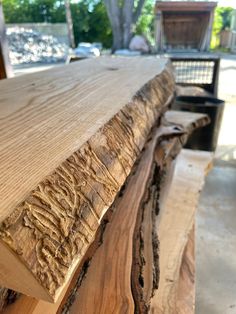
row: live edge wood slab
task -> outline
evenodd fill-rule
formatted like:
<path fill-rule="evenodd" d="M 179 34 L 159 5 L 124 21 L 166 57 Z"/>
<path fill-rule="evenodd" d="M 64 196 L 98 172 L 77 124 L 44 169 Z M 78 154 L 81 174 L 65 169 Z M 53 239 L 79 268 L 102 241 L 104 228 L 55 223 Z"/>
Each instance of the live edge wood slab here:
<path fill-rule="evenodd" d="M 64 289 L 59 299 L 54 304 L 22 295 L 12 304 L 5 308 L 4 313 L 9 314 L 22 313 L 26 314 L 79 313 L 99 313 L 122 312 L 125 308 L 127 313 L 147 313 L 150 305 L 150 300 L 158 286 L 159 276 L 159 270 L 158 243 L 156 225 L 157 216 L 161 202 L 162 181 L 166 182 L 166 172 L 173 164 L 172 160 L 179 152 L 187 137 L 195 128 L 203 126 L 209 122 L 207 115 L 185 112 L 167 111 L 161 120 L 159 127 L 155 126 L 151 132 L 145 145 L 130 173 L 112 205 L 103 217 L 94 241 L 85 254 L 70 283 Z"/>
<path fill-rule="evenodd" d="M 112 203 L 131 170 L 144 145 L 153 126 L 160 124 L 159 119 L 171 101 L 174 91 L 174 81 L 171 69 L 165 60 L 154 58 L 111 58 L 106 57 L 84 61 L 44 72 L 29 75 L 0 82 L 0 196 L 1 200 L 0 217 L 0 285 L 40 299 L 55 302 L 59 297 L 92 242 L 104 215 Z"/>
<path fill-rule="evenodd" d="M 157 237 L 158 231 L 156 227 L 159 209 L 159 199 L 161 186 L 172 160 L 176 157 L 186 140 L 187 129 L 192 131 L 194 127 L 204 126 L 208 121 L 206 115 L 177 112 L 167 112 L 165 116 L 166 121 L 162 121 L 162 127 L 154 129 L 141 154 L 139 162 L 135 166 L 122 191 L 113 204 L 113 214 L 103 234 L 102 243 L 94 254 L 83 278 L 77 281 L 77 287 L 72 289 L 72 296 L 64 298 L 64 306 L 60 307 L 59 313 L 83 314 L 128 313 L 138 313 L 143 314 L 149 312 L 151 300 L 159 284 L 159 272 L 162 273 L 162 269 L 159 265 L 159 242 Z M 180 124 L 171 125 L 168 119 L 169 115 L 173 121 L 175 115 L 177 121 L 185 123 L 184 135 Z"/>

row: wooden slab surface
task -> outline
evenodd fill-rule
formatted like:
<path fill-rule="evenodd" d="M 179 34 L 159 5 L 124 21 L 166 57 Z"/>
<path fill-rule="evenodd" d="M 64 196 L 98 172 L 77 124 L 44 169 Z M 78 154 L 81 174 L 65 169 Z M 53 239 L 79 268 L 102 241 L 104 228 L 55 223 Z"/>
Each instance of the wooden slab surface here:
<path fill-rule="evenodd" d="M 151 58 L 115 58 L 105 57 L 103 58 L 91 59 L 45 71 L 5 80 L 0 82 L 0 174 L 0 197 L 1 201 L 0 222 L 4 219 L 37 185 L 43 179 L 72 154 L 76 151 L 123 107 L 130 102 L 137 92 L 148 82 L 164 71 L 166 64 L 166 60 Z M 170 96 L 174 90 L 170 90 L 166 98 Z M 148 98 L 152 95 L 143 95 Z"/>
<path fill-rule="evenodd" d="M 102 244 L 95 253 L 92 259 L 84 280 L 72 299 L 73 304 L 67 304 L 69 312 L 73 314 L 82 313 L 86 314 L 125 313 L 142 313 L 148 306 L 153 289 L 153 277 L 158 275 L 158 245 L 156 237 L 153 233 L 153 223 L 151 220 L 155 221 L 156 214 L 155 210 L 157 205 L 157 193 L 159 181 L 154 179 L 155 168 L 153 163 L 155 149 L 159 139 L 171 136 L 171 132 L 174 132 L 175 128 L 173 127 L 161 127 L 155 130 L 146 146 L 141 158 L 133 174 L 128 180 L 121 195 L 114 203 L 114 213 L 104 232 Z M 137 289 L 138 281 L 143 275 L 145 290 Z M 140 254 L 142 254 L 142 258 L 147 261 L 143 264 L 140 260 Z M 145 210 L 149 217 L 143 214 Z M 140 242 L 140 237 L 144 238 Z"/>
<path fill-rule="evenodd" d="M 160 123 L 160 118 L 166 110 L 174 91 L 174 82 L 172 72 L 166 61 L 154 58 L 117 58 L 106 57 L 84 61 L 51 70 L 0 82 L 0 118 L 1 122 L 0 143 L 0 195 L 1 199 L 0 222 L 0 285 L 40 299 L 53 302 L 57 300 L 92 242 L 103 216 L 114 200 L 142 149 L 153 126 Z"/>
<path fill-rule="evenodd" d="M 123 313 L 134 313 L 135 307 L 131 286 L 131 274 L 133 258 L 133 237 L 138 211 L 140 207 L 142 199 L 145 194 L 153 160 L 153 155 L 156 141 L 152 141 L 148 146 L 134 176 L 130 180 L 123 195 L 116 206 L 114 215 L 111 224 L 108 225 L 105 231 L 103 243 L 96 253 L 89 268 L 84 282 L 78 291 L 75 302 L 69 311 L 73 314 L 80 313 Z"/>
<path fill-rule="evenodd" d="M 188 237 L 193 226 L 195 211 L 197 207 L 200 190 L 202 189 L 205 176 L 210 169 L 213 157 L 212 153 L 200 151 L 194 151 L 183 149 L 177 158 L 173 176 L 168 193 L 161 205 L 159 216 L 157 222 L 157 231 L 160 243 L 160 278 L 159 287 L 154 296 L 151 302 L 151 313 L 160 314 L 177 314 L 177 299 L 180 270 L 184 250 L 188 240 Z"/>
<path fill-rule="evenodd" d="M 77 287 L 77 292 L 73 289 L 73 298 L 71 298 L 72 305 L 67 300 L 67 310 L 73 313 L 118 313 L 147 313 L 150 305 L 150 300 L 155 290 L 158 286 L 159 271 L 159 267 L 153 265 L 158 264 L 158 242 L 155 232 L 152 231 L 152 225 L 155 221 L 158 210 L 158 203 L 159 191 L 162 173 L 162 164 L 165 164 L 165 160 L 169 158 L 173 159 L 180 149 L 184 142 L 179 144 L 179 150 L 169 150 L 165 151 L 165 147 L 167 147 L 169 142 L 181 137 L 181 132 L 178 136 L 168 138 L 163 141 L 164 145 L 160 146 L 160 141 L 155 145 L 155 138 L 158 135 L 154 133 L 151 140 L 145 148 L 141 161 L 127 185 L 126 185 L 121 198 L 114 204 L 115 212 L 104 233 L 103 242 L 94 255 L 91 262 L 82 285 Z M 148 190 L 147 181 L 149 175 L 154 151 L 158 150 L 160 147 L 164 150 L 166 154 L 162 154 L 162 159 L 156 160 L 159 169 L 153 179 L 153 184 Z M 203 125 L 207 122 L 206 115 L 197 115 L 188 112 L 183 118 L 184 123 L 187 119 L 192 126 L 186 124 L 186 128 L 192 130 L 192 128 Z M 174 121 L 174 113 L 180 123 L 179 111 L 171 114 Z M 143 195 L 148 194 L 147 200 Z M 172 125 L 173 131 L 177 128 Z M 153 255 L 156 256 L 153 263 Z M 142 212 L 142 201 L 144 210 Z M 139 230 L 137 234 L 134 229 Z M 156 186 L 153 194 L 152 190 Z M 142 217 L 141 222 L 138 217 Z M 168 111 L 165 116 L 168 117 Z M 147 167 L 149 164 L 149 171 Z"/>
<path fill-rule="evenodd" d="M 180 269 L 179 279 L 177 291 L 176 308 L 176 313 L 181 314 L 195 314 L 195 223 L 188 237 L 188 241 L 184 250 L 183 256 Z"/>
<path fill-rule="evenodd" d="M 158 187 L 160 177 L 152 188 L 150 194 L 147 190 L 144 194 L 149 195 L 149 199 L 145 201 L 145 205 L 143 207 L 144 212 L 140 214 L 140 209 L 139 212 L 139 217 L 141 216 L 143 220 L 141 229 L 141 233 L 137 232 L 137 239 L 135 242 L 135 246 L 137 253 L 135 265 L 139 265 L 137 269 L 141 269 L 145 283 L 145 287 L 139 286 L 139 281 L 135 280 L 136 292 L 136 298 L 134 298 L 137 304 L 137 298 L 142 297 L 142 302 L 138 302 L 147 308 L 153 293 L 153 289 L 157 289 L 158 279 L 158 274 L 155 272 L 150 273 L 150 269 L 153 269 L 153 262 L 150 257 L 152 254 L 153 248 L 148 245 L 146 245 L 151 243 L 153 236 L 151 230 L 151 226 L 155 221 L 153 217 L 153 210 L 156 211 L 156 199 L 158 194 L 153 189 L 154 186 Z M 165 118 L 164 122 L 164 126 L 167 122 L 167 127 L 159 126 L 159 139 L 163 142 L 159 142 L 156 148 L 159 157 L 156 161 L 160 168 L 162 164 L 166 164 L 167 159 L 173 160 L 176 154 L 178 154 L 187 137 L 192 132 L 186 131 L 205 125 L 208 121 L 206 115 L 200 115 L 193 113 L 188 113 L 183 116 L 183 125 L 187 120 L 191 122 L 192 126 L 185 124 L 186 132 L 180 125 L 170 124 Z M 44 301 L 37 301 L 36 299 L 21 295 L 15 303 L 6 308 L 5 313 L 12 314 L 20 310 L 26 314 L 32 314 L 45 313 L 52 314 L 60 311 L 63 306 L 63 304 L 68 303 L 68 296 L 70 295 L 70 291 L 74 291 L 74 286 L 77 285 L 78 279 L 81 275 L 82 263 L 80 268 L 79 266 L 68 289 L 68 284 L 64 287 L 63 292 L 55 304 L 50 304 Z M 84 261 L 91 259 L 95 252 L 97 246 L 92 248 L 89 253 L 84 256 Z M 174 121 L 174 114 L 176 114 L 178 123 L 181 123 L 179 112 L 171 112 L 172 122 Z M 134 279 L 138 279 L 136 267 L 132 267 L 132 271 Z M 139 244 L 142 248 L 142 256 L 139 262 Z M 134 193 L 132 185 L 131 184 L 129 195 Z M 143 176 L 141 180 L 137 183 L 140 187 L 143 183 Z M 124 216 L 128 215 L 127 208 L 124 208 Z M 94 285 L 93 276 L 89 284 Z M 166 167 L 170 168 L 168 163 L 163 171 L 166 172 Z M 128 216 L 133 222 L 134 216 Z M 95 264 L 95 271 L 98 271 L 98 266 Z M 106 292 L 106 291 L 96 291 L 101 294 Z M 139 203 L 135 198 L 137 208 Z M 164 117 L 168 117 L 169 113 L 167 112 Z M 174 142 L 174 145 L 169 145 L 170 142 Z M 103 250 L 107 251 L 106 247 L 103 246 Z M 159 153 L 161 149 L 164 153 Z M 150 159 L 153 159 L 152 155 L 150 155 Z M 135 224 L 139 229 L 139 224 Z M 143 264 L 144 257 L 146 262 Z M 99 234 L 98 236 L 99 240 L 101 237 Z M 61 301 L 64 295 L 63 303 Z M 132 184 L 136 183 L 135 179 Z M 141 238 L 144 239 L 139 243 Z M 126 224 L 122 227 L 126 228 Z M 129 241 L 133 241 L 130 237 Z M 116 280 L 120 280 L 119 276 Z M 134 294 L 134 286 L 132 289 Z M 109 240 L 107 244 L 109 247 Z M 87 302 L 84 298 L 85 304 Z M 109 214 L 111 210 L 107 212 Z M 107 222 L 107 217 L 105 219 Z"/>

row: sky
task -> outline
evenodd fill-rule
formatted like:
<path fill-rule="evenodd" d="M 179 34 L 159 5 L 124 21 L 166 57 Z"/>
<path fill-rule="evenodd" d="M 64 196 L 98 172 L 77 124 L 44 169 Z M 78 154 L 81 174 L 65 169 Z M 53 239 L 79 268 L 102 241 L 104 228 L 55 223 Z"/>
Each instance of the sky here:
<path fill-rule="evenodd" d="M 218 5 L 223 6 L 227 6 L 225 7 L 229 6 L 227 7 L 232 7 L 236 9 L 236 0 L 219 0 L 218 3 Z"/>

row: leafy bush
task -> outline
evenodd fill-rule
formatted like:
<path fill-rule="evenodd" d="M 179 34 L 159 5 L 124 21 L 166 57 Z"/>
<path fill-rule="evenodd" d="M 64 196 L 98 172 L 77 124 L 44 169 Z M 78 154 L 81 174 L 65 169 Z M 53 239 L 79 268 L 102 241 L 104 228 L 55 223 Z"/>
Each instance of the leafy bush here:
<path fill-rule="evenodd" d="M 213 26 L 212 39 L 211 44 L 211 48 L 214 49 L 220 46 L 220 40 L 219 36 L 221 31 L 230 28 L 231 18 L 233 10 L 233 8 L 229 7 L 217 7 L 215 11 Z"/>

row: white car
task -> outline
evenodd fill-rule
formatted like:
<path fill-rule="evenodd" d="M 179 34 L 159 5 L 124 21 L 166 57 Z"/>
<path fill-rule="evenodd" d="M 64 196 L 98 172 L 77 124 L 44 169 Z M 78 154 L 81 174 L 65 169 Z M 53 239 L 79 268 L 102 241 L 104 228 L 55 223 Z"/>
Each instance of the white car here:
<path fill-rule="evenodd" d="M 85 43 L 81 42 L 83 43 L 79 43 L 77 48 L 74 51 L 75 55 L 82 58 L 95 57 L 97 57 L 101 55 L 99 48 L 97 47 L 97 43 L 92 44 L 90 43 Z"/>

